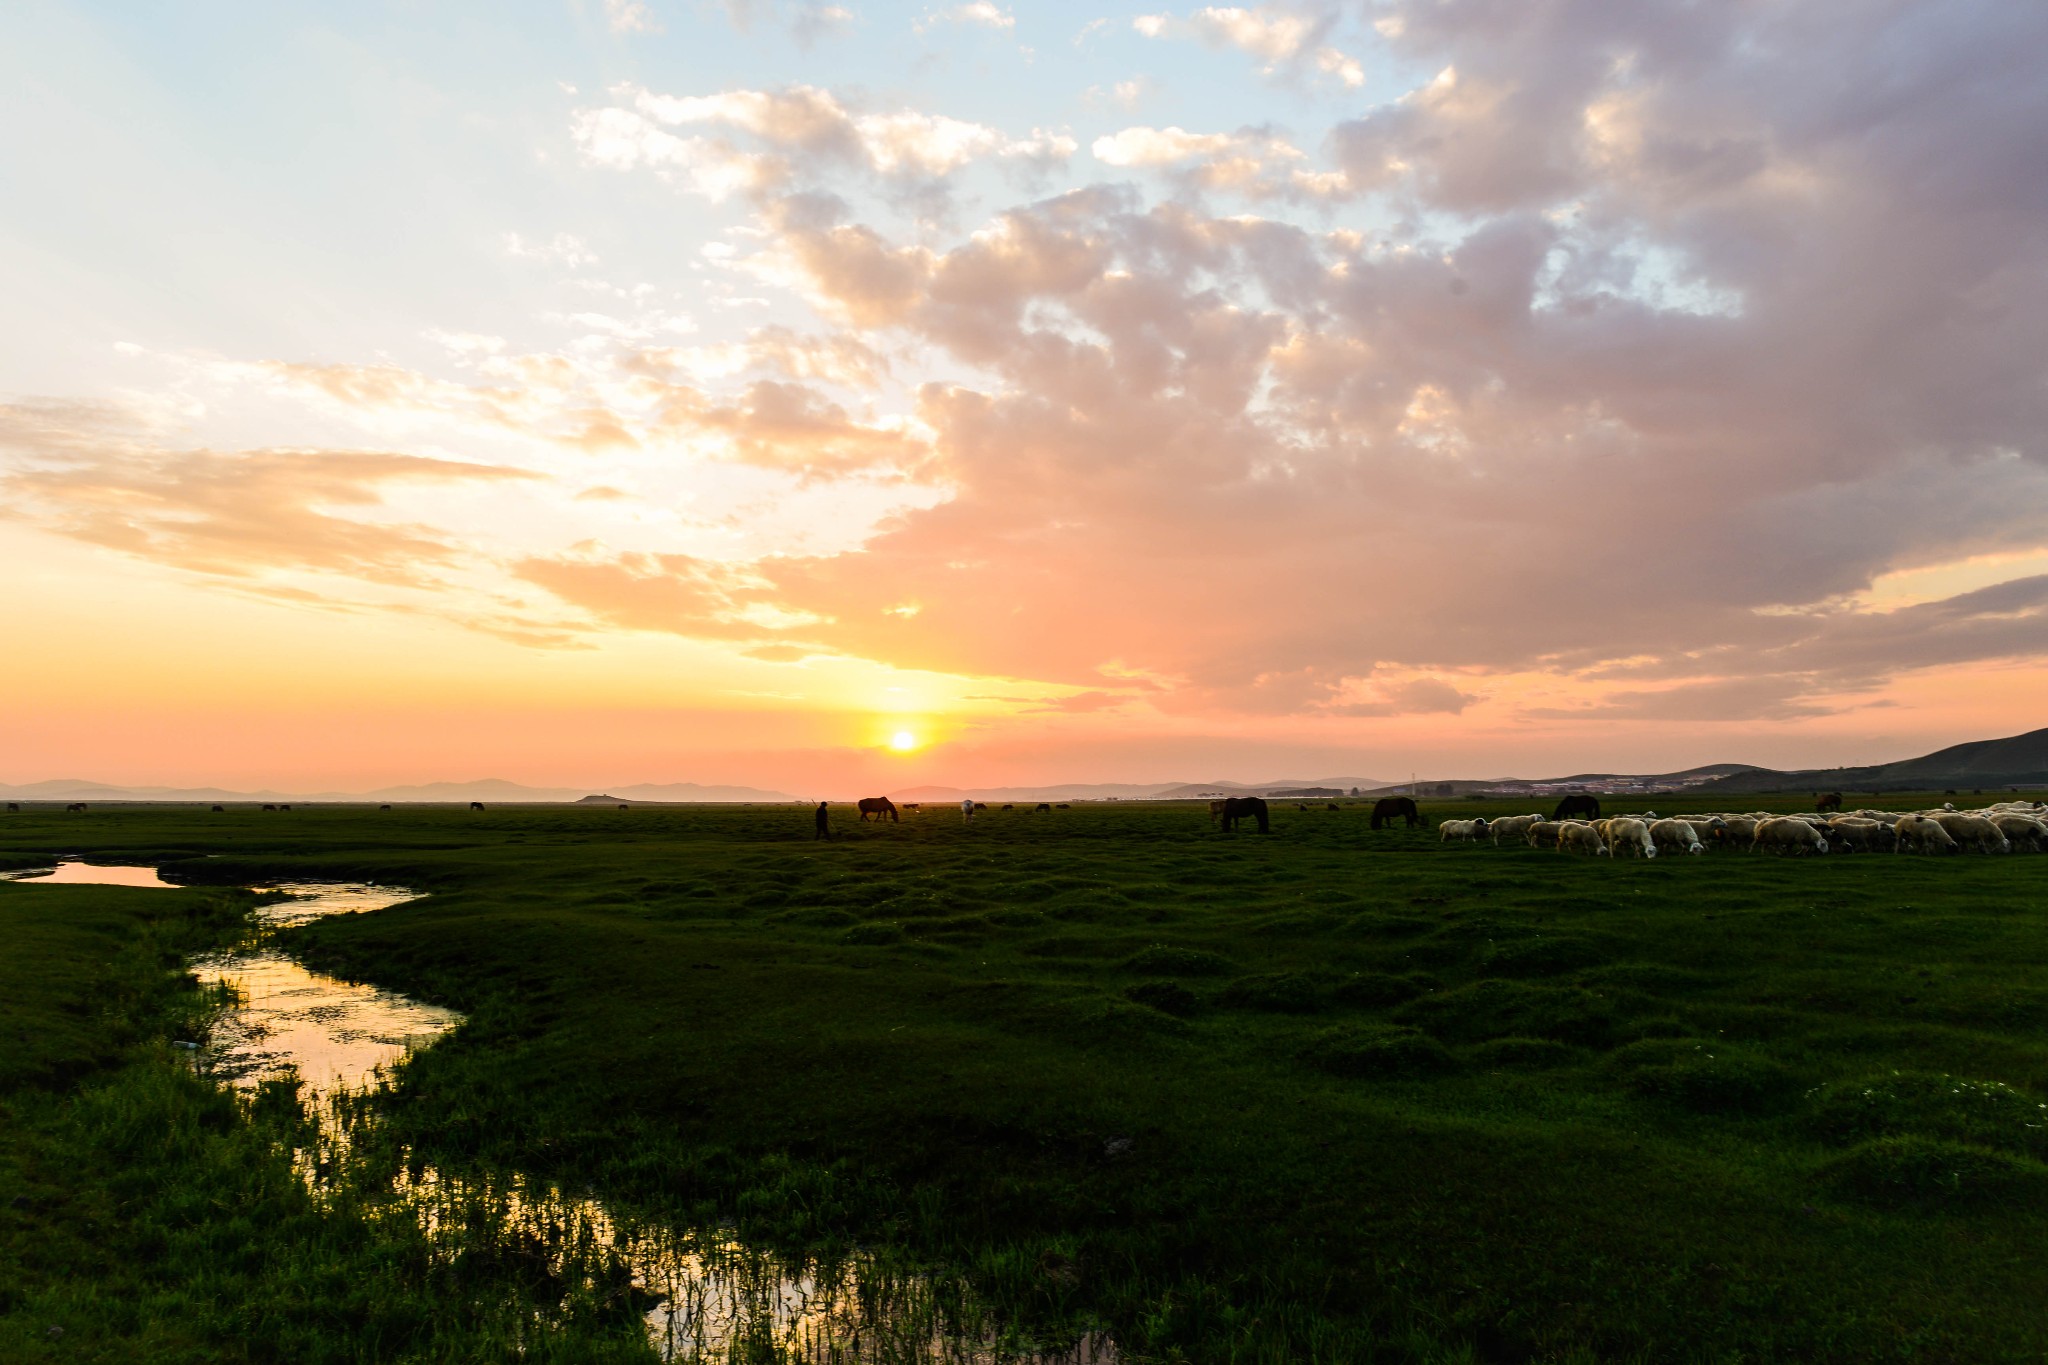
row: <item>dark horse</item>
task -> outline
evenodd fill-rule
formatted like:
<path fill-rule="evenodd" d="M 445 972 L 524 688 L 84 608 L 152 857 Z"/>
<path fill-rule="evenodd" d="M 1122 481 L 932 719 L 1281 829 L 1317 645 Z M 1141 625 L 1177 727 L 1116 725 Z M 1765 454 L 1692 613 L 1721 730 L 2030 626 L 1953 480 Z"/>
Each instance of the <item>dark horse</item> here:
<path fill-rule="evenodd" d="M 1557 805 L 1551 818 L 1555 821 L 1573 818 L 1598 819 L 1600 815 L 1600 804 L 1595 796 L 1585 793 L 1574 793 L 1563 798 Z"/>
<path fill-rule="evenodd" d="M 481 812 L 485 810 L 485 806 L 481 802 L 473 801 L 469 805 L 469 810 L 477 812 Z"/>
<path fill-rule="evenodd" d="M 1267 803 L 1264 798 L 1255 797 L 1232 797 L 1224 801 L 1220 816 L 1222 829 L 1226 832 L 1233 832 L 1236 821 L 1245 818 L 1255 819 L 1260 833 L 1269 833 L 1269 813 Z"/>
<path fill-rule="evenodd" d="M 1831 792 L 1818 795 L 1815 807 L 1816 812 L 1837 811 L 1841 809 L 1843 798 L 1841 792 Z"/>
<path fill-rule="evenodd" d="M 1370 828 L 1376 831 L 1397 818 L 1405 820 L 1407 827 L 1413 828 L 1424 823 L 1414 799 L 1405 796 L 1381 798 L 1374 805 L 1370 819 Z"/>
<path fill-rule="evenodd" d="M 861 798 L 857 804 L 860 820 L 864 822 L 872 815 L 879 819 L 885 816 L 893 822 L 900 822 L 900 817 L 894 804 L 887 797 Z"/>

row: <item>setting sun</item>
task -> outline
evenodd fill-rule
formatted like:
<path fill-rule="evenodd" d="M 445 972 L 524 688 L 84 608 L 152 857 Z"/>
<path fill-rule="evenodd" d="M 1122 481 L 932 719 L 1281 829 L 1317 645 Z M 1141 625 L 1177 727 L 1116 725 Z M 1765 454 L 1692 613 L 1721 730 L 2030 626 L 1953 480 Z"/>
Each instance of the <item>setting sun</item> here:
<path fill-rule="evenodd" d="M 917 737 L 909 731 L 897 731 L 890 738 L 889 745 L 892 749 L 902 753 L 914 749 L 917 745 Z"/>

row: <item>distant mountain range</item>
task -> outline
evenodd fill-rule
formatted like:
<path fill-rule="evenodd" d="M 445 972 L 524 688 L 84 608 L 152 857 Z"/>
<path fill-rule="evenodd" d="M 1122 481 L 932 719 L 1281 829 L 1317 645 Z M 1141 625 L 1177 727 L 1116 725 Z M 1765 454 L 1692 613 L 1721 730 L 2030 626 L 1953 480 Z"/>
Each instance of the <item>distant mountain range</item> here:
<path fill-rule="evenodd" d="M 648 803 L 794 802 L 797 798 L 787 793 L 742 786 L 709 786 L 692 783 L 640 784 L 619 787 L 600 797 L 590 797 L 587 788 L 536 787 L 499 779 L 402 785 L 361 792 L 322 792 L 238 791 L 212 787 L 182 788 L 112 784 L 78 779 L 60 779 L 12 786 L 0 784 L 0 799 L 39 801 L 160 801 L 164 802 L 303 801 L 400 803 L 576 803 L 586 799 Z"/>
<path fill-rule="evenodd" d="M 1731 793 L 1836 789 L 1847 791 L 2048 786 L 2048 727 L 2012 737 L 1959 744 L 1916 758 L 1854 768 L 1783 770 L 1726 762 L 1659 774 L 1583 773 L 1554 778 L 1432 779 L 1412 783 L 1419 796 L 1450 797 L 1486 793 L 1535 795 L 1576 790 L 1623 793 L 1674 790 Z M 406 785 L 361 792 L 235 791 L 213 787 L 129 786 L 76 779 L 59 779 L 11 786 L 0 784 L 0 798 L 33 801 L 163 801 L 167 802 L 296 801 L 439 803 L 782 803 L 800 799 L 784 791 L 690 783 L 634 784 L 593 794 L 582 788 L 535 787 L 498 779 Z M 1053 784 L 969 789 L 935 784 L 889 791 L 897 802 L 1020 801 L 1172 800 L 1248 794 L 1288 797 L 1406 793 L 1412 784 L 1354 776 L 1248 783 Z"/>

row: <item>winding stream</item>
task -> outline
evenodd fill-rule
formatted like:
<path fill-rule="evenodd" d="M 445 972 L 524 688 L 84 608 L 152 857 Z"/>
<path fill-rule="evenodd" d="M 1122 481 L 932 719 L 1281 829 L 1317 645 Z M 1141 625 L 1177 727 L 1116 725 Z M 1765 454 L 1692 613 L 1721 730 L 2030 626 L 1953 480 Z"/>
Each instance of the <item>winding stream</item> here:
<path fill-rule="evenodd" d="M 318 1134 L 295 1158 L 316 1194 L 368 1193 L 395 1216 L 413 1217 L 437 1248 L 454 1258 L 483 1235 L 492 1245 L 528 1248 L 564 1286 L 612 1285 L 643 1311 L 650 1343 L 664 1362 L 769 1358 L 850 1365 L 941 1361 L 953 1365 L 1117 1365 L 1118 1353 L 1108 1337 L 1088 1335 L 1061 1351 L 1008 1348 L 993 1316 L 959 1281 L 903 1272 L 862 1253 L 826 1262 L 789 1263 L 722 1234 L 678 1229 L 620 1216 L 592 1197 L 519 1176 L 486 1182 L 457 1178 L 428 1165 L 367 1175 L 350 1139 L 372 1110 L 351 1101 L 394 1078 L 395 1067 L 463 1022 L 461 1014 L 393 992 L 311 971 L 267 943 L 267 932 L 251 947 L 195 959 L 190 966 L 204 986 L 233 993 L 195 1060 L 203 1070 L 247 1091 L 269 1080 L 295 1077 Z M 256 912 L 266 930 L 293 927 L 328 915 L 377 911 L 415 898 L 408 889 L 364 884 L 286 883 L 268 888 L 289 896 Z M 54 871 L 6 874 L 18 882 L 166 887 L 153 868 L 99 866 L 67 861 Z"/>

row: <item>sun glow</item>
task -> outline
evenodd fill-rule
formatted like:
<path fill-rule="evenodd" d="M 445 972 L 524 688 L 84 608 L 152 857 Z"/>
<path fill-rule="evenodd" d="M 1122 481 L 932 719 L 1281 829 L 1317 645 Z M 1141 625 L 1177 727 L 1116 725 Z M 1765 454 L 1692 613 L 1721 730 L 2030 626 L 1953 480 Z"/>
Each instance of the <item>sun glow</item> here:
<path fill-rule="evenodd" d="M 898 752 L 907 752 L 917 747 L 917 738 L 911 731 L 904 730 L 893 733 L 889 741 L 889 747 Z"/>

